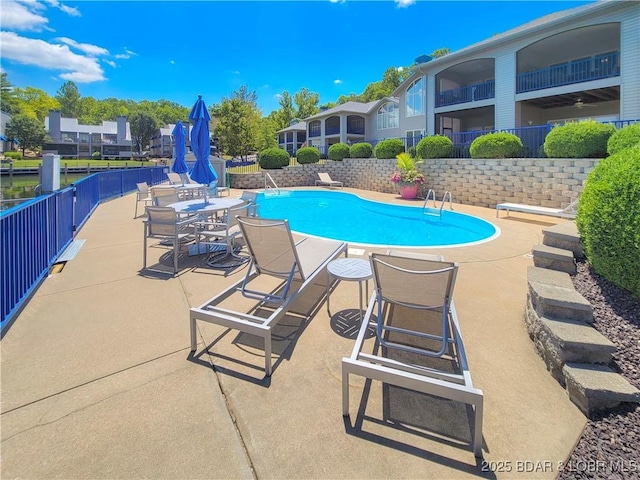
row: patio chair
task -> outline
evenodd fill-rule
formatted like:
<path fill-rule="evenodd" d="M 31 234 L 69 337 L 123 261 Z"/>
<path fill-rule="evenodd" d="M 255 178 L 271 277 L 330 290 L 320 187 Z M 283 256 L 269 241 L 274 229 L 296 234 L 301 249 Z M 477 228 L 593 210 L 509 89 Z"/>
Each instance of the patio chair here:
<path fill-rule="evenodd" d="M 343 189 L 343 182 L 336 181 L 332 180 L 329 174 L 325 172 L 318 172 L 318 174 L 319 180 L 316 180 L 315 183 L 316 186 L 321 185 L 325 185 L 330 187 L 331 188 L 337 186 L 338 186 Z"/>
<path fill-rule="evenodd" d="M 194 223 L 196 246 L 196 251 L 201 253 L 201 244 L 205 247 L 205 252 L 211 252 L 212 248 L 223 247 L 223 251 L 217 253 L 224 253 L 223 259 L 229 255 L 241 261 L 234 264 L 224 263 L 206 262 L 211 266 L 222 266 L 226 268 L 231 268 L 236 266 L 249 260 L 249 257 L 237 255 L 235 251 L 236 247 L 235 239 L 242 234 L 236 217 L 241 216 L 247 216 L 250 206 L 249 202 L 239 206 L 227 209 L 220 220 L 212 221 L 199 221 Z"/>
<path fill-rule="evenodd" d="M 167 174 L 170 184 L 175 185 L 181 185 L 184 183 L 182 177 L 178 174 L 174 172 L 168 172 Z"/>
<path fill-rule="evenodd" d="M 180 245 L 194 238 L 193 231 L 194 233 L 193 223 L 196 217 L 190 217 L 186 219 L 181 219 L 173 208 L 169 207 L 145 207 L 147 218 L 144 223 L 143 264 L 143 269 L 147 268 L 147 238 L 161 239 L 163 244 L 170 242 L 173 249 L 173 272 L 177 274 L 178 266 L 178 261 Z"/>
<path fill-rule="evenodd" d="M 498 219 L 500 210 L 507 210 L 507 217 L 510 211 L 517 211 L 525 213 L 545 215 L 550 216 L 569 219 L 575 219 L 576 215 L 576 209 L 578 200 L 576 197 L 566 208 L 554 208 L 514 203 L 500 203 L 496 205 L 496 216 Z"/>
<path fill-rule="evenodd" d="M 258 211 L 257 196 L 257 192 L 244 190 L 240 198 L 250 204 L 249 209 L 247 216 L 254 217 L 259 216 Z"/>
<path fill-rule="evenodd" d="M 153 205 L 159 207 L 165 207 L 170 204 L 179 202 L 180 200 L 177 189 L 169 188 L 159 188 L 157 189 L 153 189 L 152 191 Z"/>
<path fill-rule="evenodd" d="M 374 280 L 375 291 L 372 295 L 351 355 L 342 359 L 343 415 L 349 416 L 349 375 L 354 374 L 404 388 L 471 405 L 475 414 L 475 426 L 473 434 L 473 451 L 476 456 L 482 456 L 483 393 L 472 385 L 452 294 L 458 267 L 456 263 L 440 261 L 418 254 L 405 255 L 394 251 L 394 255 L 373 253 L 370 258 Z M 366 353 L 364 348 L 369 329 L 373 324 L 377 329 L 372 353 Z M 373 319 L 375 309 L 377 318 Z"/>
<path fill-rule="evenodd" d="M 136 202 L 135 207 L 134 218 L 138 217 L 137 213 L 139 202 L 144 202 L 145 207 L 153 204 L 153 199 L 151 196 L 151 192 L 146 182 L 137 183 Z"/>
<path fill-rule="evenodd" d="M 329 262 L 347 251 L 347 243 L 319 238 L 305 238 L 295 243 L 287 220 L 278 220 L 249 217 L 238 217 L 238 221 L 251 258 L 244 278 L 199 306 L 190 309 L 191 352 L 195 352 L 197 348 L 196 323 L 199 320 L 223 326 L 260 337 L 264 339 L 265 375 L 270 377 L 272 373 L 271 355 L 272 351 L 272 329 L 287 313 L 297 313 L 308 319 L 308 315 L 292 311 L 292 302 L 309 287 L 320 282 L 326 282 L 326 267 Z M 239 295 L 252 300 L 256 304 L 245 313 L 220 307 L 220 303 L 234 295 Z M 264 285 L 264 278 L 271 278 L 277 280 L 278 285 L 275 289 L 264 291 L 254 286 L 255 284 Z M 259 316 L 261 306 L 271 313 L 267 316 Z"/>

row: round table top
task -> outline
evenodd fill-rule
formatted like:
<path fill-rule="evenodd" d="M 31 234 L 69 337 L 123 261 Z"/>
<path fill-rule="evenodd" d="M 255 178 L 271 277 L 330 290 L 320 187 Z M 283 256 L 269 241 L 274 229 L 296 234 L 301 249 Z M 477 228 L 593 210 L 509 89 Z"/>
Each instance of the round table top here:
<path fill-rule="evenodd" d="M 372 273 L 370 263 L 368 260 L 353 258 L 340 258 L 330 262 L 327 266 L 329 273 L 340 280 L 353 281 L 362 281 L 372 278 Z"/>
<path fill-rule="evenodd" d="M 247 203 L 240 198 L 230 197 L 220 198 L 222 197 L 216 197 L 214 198 L 209 198 L 205 204 L 205 199 L 199 199 L 189 200 L 173 203 L 168 205 L 179 213 L 192 213 L 213 212 L 227 209 Z"/>
<path fill-rule="evenodd" d="M 207 188 L 207 185 L 195 184 L 184 184 L 186 185 L 178 184 L 164 184 L 160 185 L 156 185 L 149 188 L 152 190 L 157 189 L 167 189 L 188 190 L 194 190 Z"/>

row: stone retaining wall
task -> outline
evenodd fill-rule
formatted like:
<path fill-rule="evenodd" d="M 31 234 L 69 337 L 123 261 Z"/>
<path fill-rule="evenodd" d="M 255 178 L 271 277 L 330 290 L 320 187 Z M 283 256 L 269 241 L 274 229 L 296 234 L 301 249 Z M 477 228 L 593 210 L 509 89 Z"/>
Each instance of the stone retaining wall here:
<path fill-rule="evenodd" d="M 441 199 L 445 191 L 450 191 L 454 202 L 492 208 L 498 203 L 505 202 L 523 203 L 555 208 L 564 208 L 581 192 L 587 175 L 600 159 L 428 159 L 417 168 L 426 175 L 427 181 L 423 188 L 423 196 L 429 188 L 435 190 L 437 199 Z M 231 187 L 243 189 L 261 189 L 265 187 L 265 172 L 269 173 L 279 187 L 313 186 L 318 178 L 317 172 L 328 172 L 333 180 L 342 181 L 346 187 L 394 194 L 397 190 L 390 180 L 395 169 L 395 159 L 348 159 L 341 161 L 328 161 L 323 164 L 304 165 L 250 174 L 230 174 Z"/>

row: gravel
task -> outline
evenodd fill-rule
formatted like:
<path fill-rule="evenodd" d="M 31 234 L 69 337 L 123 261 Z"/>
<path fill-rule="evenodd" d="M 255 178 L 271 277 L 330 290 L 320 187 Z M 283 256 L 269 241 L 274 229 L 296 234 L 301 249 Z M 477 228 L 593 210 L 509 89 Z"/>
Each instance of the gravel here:
<path fill-rule="evenodd" d="M 596 414 L 592 416 L 571 455 L 564 469 L 557 477 L 562 480 L 579 479 L 640 479 L 640 406 L 636 404 L 623 404 L 616 409 Z M 635 387 L 640 389 L 640 300 L 594 273 L 586 263 L 578 263 L 578 273 L 573 278 L 574 287 L 593 305 L 595 321 L 594 325 L 596 329 L 614 343 L 617 348 L 612 366 Z"/>

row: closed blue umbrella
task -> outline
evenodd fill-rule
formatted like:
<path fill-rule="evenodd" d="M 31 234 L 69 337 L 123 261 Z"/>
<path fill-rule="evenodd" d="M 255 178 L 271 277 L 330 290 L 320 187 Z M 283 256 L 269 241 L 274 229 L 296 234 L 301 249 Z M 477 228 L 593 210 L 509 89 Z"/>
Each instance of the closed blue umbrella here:
<path fill-rule="evenodd" d="M 189 119 L 192 123 L 191 137 L 191 148 L 196 158 L 196 162 L 190 172 L 191 179 L 200 184 L 208 185 L 217 180 L 217 175 L 209 161 L 210 143 L 209 124 L 210 116 L 200 94 L 189 115 Z"/>
<path fill-rule="evenodd" d="M 186 135 L 184 127 L 181 122 L 177 122 L 172 132 L 174 138 L 175 150 L 175 158 L 172 167 L 172 171 L 179 174 L 184 174 L 188 172 L 188 167 L 185 160 L 185 140 Z"/>

